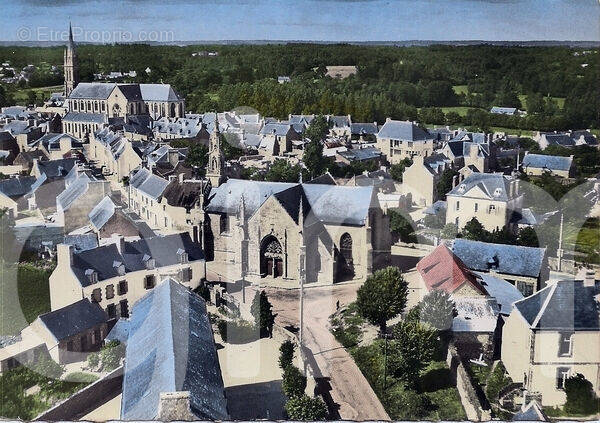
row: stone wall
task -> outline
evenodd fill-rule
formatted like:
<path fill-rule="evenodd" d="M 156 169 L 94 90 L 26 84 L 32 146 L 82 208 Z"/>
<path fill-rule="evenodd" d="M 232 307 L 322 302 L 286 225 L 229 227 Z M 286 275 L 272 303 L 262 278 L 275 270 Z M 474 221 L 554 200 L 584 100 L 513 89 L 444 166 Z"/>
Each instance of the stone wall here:
<path fill-rule="evenodd" d="M 468 420 L 473 421 L 487 421 L 491 420 L 491 411 L 488 406 L 484 406 L 480 400 L 470 376 L 454 345 L 450 344 L 449 347 L 446 361 L 450 369 L 453 378 L 454 378 L 459 395 Z"/>
<path fill-rule="evenodd" d="M 87 386 L 60 403 L 39 415 L 33 420 L 42 421 L 77 420 L 115 397 L 122 392 L 123 372 L 123 367 L 121 366 L 101 379 Z"/>

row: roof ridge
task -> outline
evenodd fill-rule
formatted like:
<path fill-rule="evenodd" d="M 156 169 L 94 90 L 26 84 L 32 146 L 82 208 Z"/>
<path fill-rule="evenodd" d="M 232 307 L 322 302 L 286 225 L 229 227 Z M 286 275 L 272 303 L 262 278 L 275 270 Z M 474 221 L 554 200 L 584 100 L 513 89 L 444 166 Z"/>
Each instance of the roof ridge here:
<path fill-rule="evenodd" d="M 531 325 L 532 328 L 534 328 L 538 325 L 541 318 L 544 313 L 547 306 L 553 296 L 557 286 L 558 285 L 558 281 L 552 285 L 551 286 L 550 291 L 547 296 L 539 311 Z"/>

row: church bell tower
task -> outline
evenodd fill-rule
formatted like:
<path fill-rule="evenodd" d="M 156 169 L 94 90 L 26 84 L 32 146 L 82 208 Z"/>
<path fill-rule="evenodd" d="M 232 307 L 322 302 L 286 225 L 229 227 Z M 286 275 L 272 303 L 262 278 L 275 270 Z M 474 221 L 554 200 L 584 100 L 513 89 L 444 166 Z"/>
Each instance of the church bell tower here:
<path fill-rule="evenodd" d="M 215 119 L 214 129 L 210 136 L 209 143 L 209 147 L 208 162 L 206 176 L 210 181 L 213 187 L 218 187 L 225 179 L 224 170 L 225 162 L 225 158 L 221 148 L 221 136 L 218 125 L 218 120 Z"/>
<path fill-rule="evenodd" d="M 79 82 L 79 66 L 75 43 L 74 44 L 71 24 L 69 24 L 69 38 L 67 46 L 64 53 L 64 89 L 65 97 L 69 97 L 71 93 Z"/>

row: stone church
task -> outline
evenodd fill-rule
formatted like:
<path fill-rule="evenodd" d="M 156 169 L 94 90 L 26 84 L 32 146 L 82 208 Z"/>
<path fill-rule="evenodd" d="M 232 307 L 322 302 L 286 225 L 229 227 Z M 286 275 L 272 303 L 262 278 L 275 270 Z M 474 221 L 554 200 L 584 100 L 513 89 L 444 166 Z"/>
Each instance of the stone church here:
<path fill-rule="evenodd" d="M 207 260 L 208 279 L 235 282 L 243 279 L 256 284 L 298 288 L 301 278 L 308 284 L 329 284 L 349 280 L 362 281 L 376 269 L 389 263 L 391 241 L 388 216 L 380 207 L 374 187 L 353 187 L 310 183 L 285 183 L 227 179 L 221 172 L 223 160 L 218 133 L 212 133 L 206 177 L 211 181 L 193 213 L 198 217 L 198 228 L 193 237 L 202 240 Z"/>

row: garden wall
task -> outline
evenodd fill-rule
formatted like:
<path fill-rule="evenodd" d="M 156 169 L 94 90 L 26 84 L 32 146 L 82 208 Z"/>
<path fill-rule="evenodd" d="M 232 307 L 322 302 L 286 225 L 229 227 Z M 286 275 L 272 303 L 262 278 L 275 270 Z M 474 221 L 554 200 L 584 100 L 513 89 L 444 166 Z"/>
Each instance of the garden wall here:
<path fill-rule="evenodd" d="M 77 420 L 115 397 L 122 392 L 123 372 L 123 365 L 102 378 L 80 390 L 65 400 L 39 415 L 33 420 L 42 421 Z"/>

